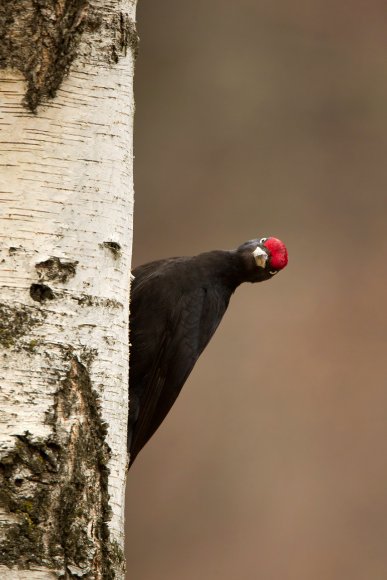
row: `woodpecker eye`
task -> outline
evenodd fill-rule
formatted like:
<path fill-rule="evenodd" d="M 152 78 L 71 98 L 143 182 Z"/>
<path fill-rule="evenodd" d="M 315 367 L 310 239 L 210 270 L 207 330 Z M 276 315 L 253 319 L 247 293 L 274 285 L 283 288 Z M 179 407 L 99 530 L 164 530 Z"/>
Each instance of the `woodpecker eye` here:
<path fill-rule="evenodd" d="M 268 238 L 264 237 L 260 239 L 259 242 L 261 244 L 262 244 L 267 241 Z"/>

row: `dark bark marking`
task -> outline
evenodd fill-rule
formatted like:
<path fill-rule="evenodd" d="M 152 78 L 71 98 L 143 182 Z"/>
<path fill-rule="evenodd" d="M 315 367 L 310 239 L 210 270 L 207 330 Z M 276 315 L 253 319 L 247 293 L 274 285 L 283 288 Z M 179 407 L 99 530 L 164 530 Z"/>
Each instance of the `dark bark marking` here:
<path fill-rule="evenodd" d="M 121 246 L 119 243 L 112 241 L 106 241 L 101 244 L 101 246 L 106 248 L 110 250 L 116 260 L 121 254 Z"/>
<path fill-rule="evenodd" d="M 69 278 L 74 278 L 76 273 L 76 269 L 78 262 L 76 261 L 64 261 L 56 257 L 53 257 L 47 260 L 36 264 L 35 267 L 39 274 L 39 278 L 43 281 L 48 280 L 55 280 L 63 283 L 67 282 Z"/>
<path fill-rule="evenodd" d="M 118 309 L 118 308 L 122 309 L 123 307 L 122 303 L 114 299 L 106 298 L 101 298 L 91 295 L 87 294 L 83 294 L 80 296 L 73 296 L 72 298 L 77 301 L 79 305 L 84 306 L 102 306 L 108 308 Z"/>
<path fill-rule="evenodd" d="M 135 24 L 127 14 L 113 11 L 112 7 L 103 8 L 98 12 L 90 6 L 89 0 L 2 0 L 0 4 L 0 68 L 13 68 L 21 71 L 27 81 L 27 88 L 23 104 L 32 112 L 36 113 L 37 107 L 43 102 L 54 98 L 79 50 L 80 41 L 84 32 L 88 33 L 87 46 L 82 47 L 86 53 L 91 53 L 91 49 L 99 55 L 100 59 L 113 64 L 130 49 L 135 60 L 137 54 L 139 41 Z"/>
<path fill-rule="evenodd" d="M 135 61 L 138 55 L 139 49 L 140 38 L 137 31 L 136 25 L 132 20 L 127 19 L 125 29 L 126 30 L 125 37 L 128 45 L 132 52 L 133 58 Z"/>
<path fill-rule="evenodd" d="M 55 298 L 55 294 L 49 286 L 42 284 L 33 283 L 30 287 L 30 295 L 33 300 L 39 302 L 43 302 L 47 300 L 51 300 Z"/>
<path fill-rule="evenodd" d="M 72 578 L 81 575 L 84 580 L 96 579 L 113 580 L 117 569 L 123 569 L 123 552 L 114 542 L 110 542 L 108 522 L 111 517 L 108 490 L 108 462 L 111 453 L 106 441 L 107 426 L 102 419 L 98 397 L 92 388 L 88 372 L 75 356 L 64 350 L 63 357 L 68 360 L 69 369 L 57 392 L 53 412 L 47 419 L 53 430 L 50 438 L 35 441 L 28 432 L 18 438 L 14 449 L 0 460 L 0 504 L 8 511 L 16 515 L 19 521 L 9 526 L 0 553 L 0 563 L 10 567 L 17 565 L 28 568 L 32 563 L 64 570 L 63 577 Z M 65 429 L 70 420 L 72 429 Z"/>
<path fill-rule="evenodd" d="M 118 63 L 120 55 L 126 55 L 128 47 L 132 51 L 133 59 L 136 60 L 138 54 L 139 44 L 139 38 L 135 23 L 129 18 L 127 14 L 120 12 L 116 17 L 115 28 L 116 32 L 113 40 L 111 57 L 113 62 Z"/>
<path fill-rule="evenodd" d="M 76 54 L 83 29 L 88 6 L 88 0 L 65 0 L 61 2 L 54 0 L 8 0 L 0 4 L 0 68 L 12 67 L 21 70 L 27 82 L 27 90 L 25 96 L 25 105 L 34 113 L 42 100 L 54 97 Z"/>

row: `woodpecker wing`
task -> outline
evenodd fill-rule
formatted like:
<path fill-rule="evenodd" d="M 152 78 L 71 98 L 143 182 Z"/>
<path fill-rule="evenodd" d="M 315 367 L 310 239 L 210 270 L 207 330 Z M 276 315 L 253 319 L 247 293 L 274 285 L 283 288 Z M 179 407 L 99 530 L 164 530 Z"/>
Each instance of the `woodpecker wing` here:
<path fill-rule="evenodd" d="M 168 268 L 163 261 L 141 267 L 134 272 L 135 278 L 132 291 L 131 341 L 134 345 L 131 355 L 130 389 L 132 405 L 129 420 L 129 442 L 131 462 L 160 425 L 171 408 L 197 360 L 216 329 L 228 305 L 229 296 L 221 286 L 201 284 L 197 287 L 189 281 L 190 270 L 184 260 L 177 259 L 172 268 Z M 176 277 L 184 277 L 186 284 L 176 284 Z M 175 293 L 179 287 L 179 296 Z"/>

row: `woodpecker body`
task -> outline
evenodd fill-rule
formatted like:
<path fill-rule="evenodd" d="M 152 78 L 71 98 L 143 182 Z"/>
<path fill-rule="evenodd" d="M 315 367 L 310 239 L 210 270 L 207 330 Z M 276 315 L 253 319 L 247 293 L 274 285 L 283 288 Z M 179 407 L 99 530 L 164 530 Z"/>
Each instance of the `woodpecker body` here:
<path fill-rule="evenodd" d="M 128 435 L 128 447 L 131 465 L 141 449 L 160 425 L 171 408 L 197 360 L 218 326 L 227 308 L 231 295 L 241 282 L 257 282 L 269 279 L 287 264 L 287 252 L 284 244 L 275 238 L 264 238 L 250 241 L 233 251 L 214 251 L 187 258 L 172 258 L 153 262 L 136 268 L 133 273 L 130 325 L 131 354 L 130 359 L 130 405 Z"/>

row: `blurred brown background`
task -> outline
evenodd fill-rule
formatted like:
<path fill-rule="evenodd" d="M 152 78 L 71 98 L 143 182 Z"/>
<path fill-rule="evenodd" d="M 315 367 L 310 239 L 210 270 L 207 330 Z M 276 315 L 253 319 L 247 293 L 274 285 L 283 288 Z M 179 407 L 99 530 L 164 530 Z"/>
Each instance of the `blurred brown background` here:
<path fill-rule="evenodd" d="M 289 267 L 271 282 L 239 288 L 220 327 L 192 374 L 167 420 L 137 459 L 128 480 L 127 534 L 128 578 L 132 580 L 387 580 L 387 391 L 386 387 L 387 175 L 387 25 L 385 1 L 373 0 L 342 3 L 333 0 L 283 1 L 261 0 L 139 1 L 138 18 L 141 46 L 136 70 L 135 203 L 134 265 L 170 255 L 192 255 L 209 249 L 232 248 L 250 238 L 272 234 L 286 241 L 290 255 Z"/>

